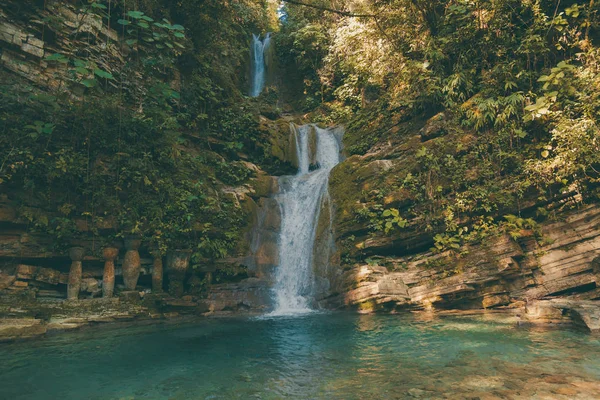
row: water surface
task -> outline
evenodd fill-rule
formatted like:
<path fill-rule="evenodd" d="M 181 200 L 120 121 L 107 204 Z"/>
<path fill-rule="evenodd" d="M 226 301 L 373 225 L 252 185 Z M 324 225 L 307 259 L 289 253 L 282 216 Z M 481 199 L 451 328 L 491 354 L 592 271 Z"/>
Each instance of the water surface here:
<path fill-rule="evenodd" d="M 545 330 L 516 327 L 512 321 L 471 317 L 419 320 L 409 316 L 326 313 L 289 318 L 258 318 L 206 319 L 190 325 L 167 325 L 90 329 L 24 342 L 0 345 L 0 399 L 278 399 L 282 398 L 319 399 L 507 398 L 600 399 L 600 341 L 596 337 L 573 330 Z"/>

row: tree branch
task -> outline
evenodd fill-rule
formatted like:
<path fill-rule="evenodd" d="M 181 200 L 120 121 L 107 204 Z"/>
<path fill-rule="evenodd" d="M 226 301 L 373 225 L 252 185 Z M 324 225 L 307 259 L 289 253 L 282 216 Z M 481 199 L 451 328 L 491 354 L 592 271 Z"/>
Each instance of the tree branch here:
<path fill-rule="evenodd" d="M 295 0 L 283 0 L 284 2 L 297 5 L 303 6 L 320 10 L 329 12 L 348 17 L 363 18 L 375 18 L 376 16 L 372 14 L 356 14 L 349 12 L 326 7 L 322 6 L 318 6 L 316 5 Z"/>

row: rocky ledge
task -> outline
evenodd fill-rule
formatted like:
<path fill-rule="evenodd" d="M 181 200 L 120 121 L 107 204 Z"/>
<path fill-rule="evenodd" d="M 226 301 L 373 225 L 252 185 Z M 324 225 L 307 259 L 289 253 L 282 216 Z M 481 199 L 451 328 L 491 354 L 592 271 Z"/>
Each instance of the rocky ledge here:
<path fill-rule="evenodd" d="M 600 332 L 600 206 L 593 205 L 564 215 L 562 220 L 541 226 L 543 240 L 537 240 L 531 235 L 514 240 L 505 234 L 482 243 L 470 245 L 460 256 L 452 253 L 426 253 L 415 256 L 379 259 L 369 265 L 355 266 L 330 278 L 333 285 L 333 294 L 321 300 L 323 306 L 333 308 L 354 308 L 362 312 L 370 312 L 382 310 L 395 311 L 402 309 L 422 310 L 479 309 L 518 309 L 524 321 L 540 323 L 556 323 L 573 322 L 583 325 L 593 332 Z"/>
<path fill-rule="evenodd" d="M 208 296 L 200 296 L 185 295 L 179 298 L 172 297 L 165 293 L 154 294 L 143 291 L 120 291 L 118 297 L 108 298 L 92 298 L 76 300 L 65 300 L 61 293 L 56 291 L 61 296 L 36 298 L 31 291 L 26 289 L 17 293 L 10 291 L 0 292 L 0 342 L 38 337 L 48 333 L 64 331 L 101 324 L 123 322 L 129 323 L 154 322 L 199 316 L 258 313 L 267 301 L 263 297 L 268 295 L 268 289 L 265 283 L 257 279 L 249 279 L 238 283 L 215 285 Z"/>

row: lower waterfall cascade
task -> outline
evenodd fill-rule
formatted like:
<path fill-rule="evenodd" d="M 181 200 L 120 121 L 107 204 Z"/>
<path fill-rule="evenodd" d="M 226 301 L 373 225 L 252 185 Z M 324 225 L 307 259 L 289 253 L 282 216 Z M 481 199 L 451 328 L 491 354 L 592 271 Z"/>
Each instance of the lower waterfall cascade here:
<path fill-rule="evenodd" d="M 338 127 L 327 129 L 320 128 L 315 125 L 296 126 L 292 124 L 292 130 L 294 134 L 298 164 L 298 171 L 296 175 L 279 178 L 280 192 L 276 197 L 282 216 L 278 245 L 280 263 L 275 272 L 275 283 L 273 287 L 275 306 L 271 315 L 285 315 L 306 313 L 312 311 L 312 305 L 314 289 L 313 258 L 316 231 L 320 210 L 324 200 L 328 197 L 329 172 L 340 162 L 340 145 L 342 129 Z"/>

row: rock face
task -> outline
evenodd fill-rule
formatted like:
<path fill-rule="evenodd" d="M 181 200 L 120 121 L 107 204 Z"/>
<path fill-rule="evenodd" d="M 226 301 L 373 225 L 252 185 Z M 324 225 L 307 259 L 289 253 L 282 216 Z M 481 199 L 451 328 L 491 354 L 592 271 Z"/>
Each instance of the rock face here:
<path fill-rule="evenodd" d="M 331 292 L 332 282 L 335 282 L 337 269 L 329 267 L 339 265 L 339 254 L 336 250 L 334 234 L 332 223 L 332 212 L 331 199 L 328 195 L 323 198 L 320 206 L 315 236 L 315 244 L 313 250 L 313 272 L 315 284 L 314 294 L 318 298 L 326 297 Z"/>
<path fill-rule="evenodd" d="M 261 198 L 258 203 L 258 208 L 254 225 L 250 240 L 250 256 L 247 258 L 246 263 L 254 275 L 262 279 L 271 279 L 274 269 L 279 263 L 278 236 L 281 224 L 281 212 L 275 198 Z"/>
<path fill-rule="evenodd" d="M 546 324 L 551 323 L 556 324 L 573 322 L 582 327 L 595 334 L 600 333 L 600 301 L 581 300 L 573 297 L 566 298 L 534 301 L 526 305 L 524 320 L 534 323 L 542 323 Z"/>
<path fill-rule="evenodd" d="M 269 283 L 263 279 L 251 278 L 238 283 L 225 284 L 212 287 L 207 299 L 202 301 L 206 308 L 206 312 L 233 311 L 247 311 L 251 310 L 255 312 L 265 311 L 269 307 L 271 294 Z"/>
<path fill-rule="evenodd" d="M 284 118 L 273 121 L 269 120 L 266 118 L 261 118 L 261 128 L 269 133 L 271 154 L 282 162 L 291 165 L 292 169 L 288 168 L 284 172 L 293 172 L 298 168 L 297 147 L 297 143 L 295 137 L 290 128 L 290 124 L 294 120 L 291 118 Z"/>
<path fill-rule="evenodd" d="M 398 273 L 390 273 L 385 267 L 365 265 L 345 272 L 338 279 L 339 284 L 337 292 L 330 296 L 320 301 L 321 306 L 328 308 L 340 308 L 349 307 L 358 309 L 360 311 L 370 311 L 409 304 L 410 300 L 409 289 L 403 281 Z"/>
<path fill-rule="evenodd" d="M 82 14 L 69 3 L 48 3 L 44 8 L 32 5 L 28 12 L 29 21 L 24 21 L 21 9 L 3 5 L 0 11 L 0 64 L 6 69 L 42 87 L 53 89 L 59 88 L 61 77 L 68 77 L 68 65 L 46 60 L 45 58 L 55 53 L 70 54 L 75 46 L 86 49 L 92 55 L 103 61 L 101 65 L 109 65 L 119 68 L 123 63 L 121 51 L 114 43 L 107 44 L 106 37 L 115 41 L 119 38 L 117 32 L 103 24 L 101 17 L 92 13 Z M 45 20 L 51 20 L 55 23 L 44 23 Z"/>
<path fill-rule="evenodd" d="M 568 310 L 569 315 L 582 321 L 591 330 L 597 330 L 599 305 L 594 299 L 600 299 L 600 206 L 590 206 L 565 214 L 563 221 L 542 225 L 543 243 L 538 243 L 533 236 L 522 238 L 516 241 L 505 235 L 468 248 L 467 254 L 459 258 L 454 255 L 425 253 L 414 256 L 381 258 L 387 266 L 358 266 L 340 274 L 332 296 L 321 300 L 324 305 L 335 307 L 352 306 L 367 310 L 407 308 L 428 309 L 470 309 L 528 305 L 527 313 L 533 319 L 562 320 L 564 315 L 563 310 Z M 564 298 L 539 302 L 535 301 L 554 297 Z"/>

